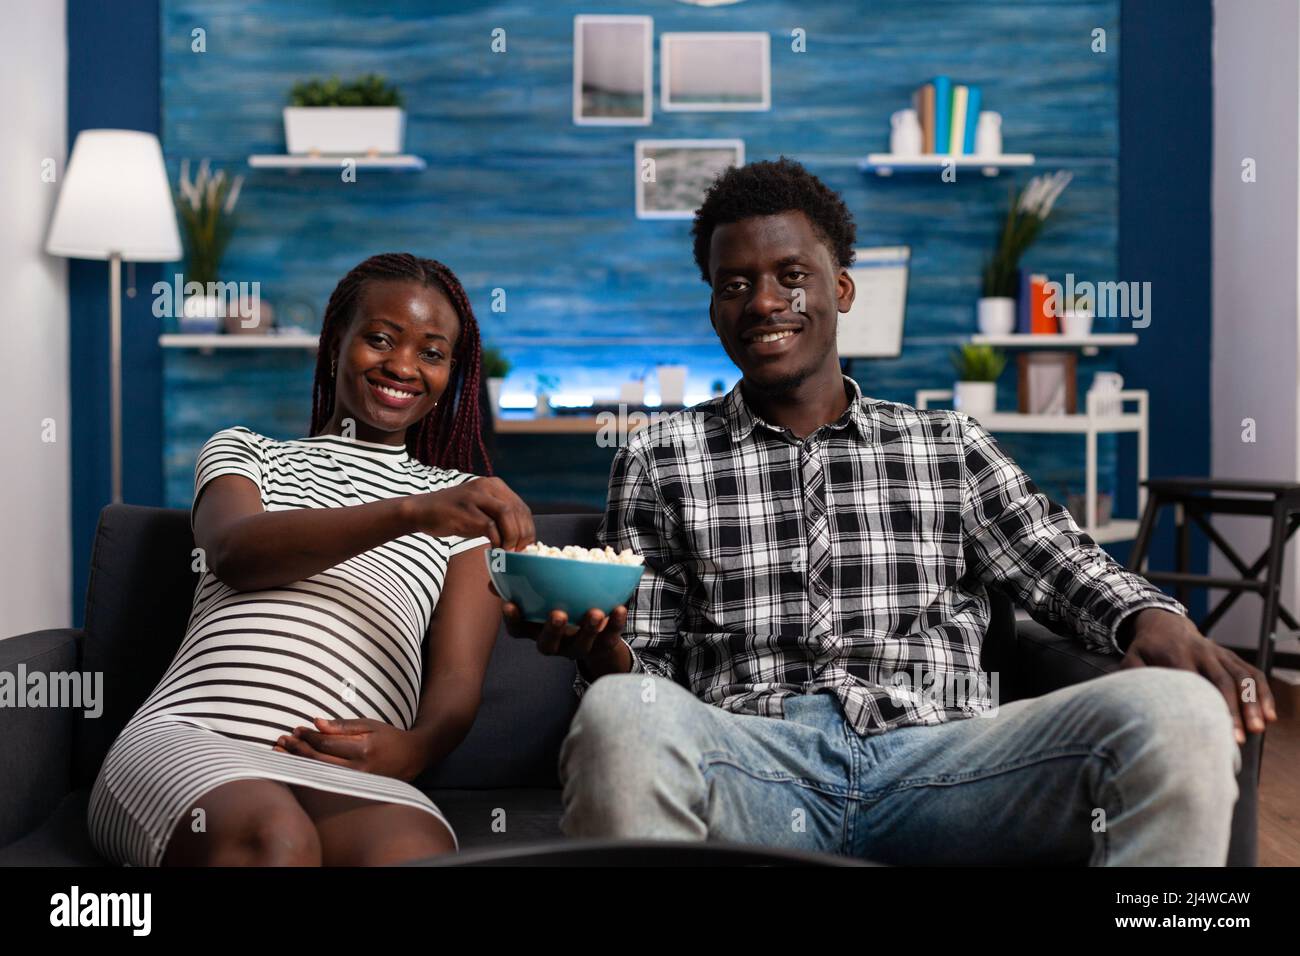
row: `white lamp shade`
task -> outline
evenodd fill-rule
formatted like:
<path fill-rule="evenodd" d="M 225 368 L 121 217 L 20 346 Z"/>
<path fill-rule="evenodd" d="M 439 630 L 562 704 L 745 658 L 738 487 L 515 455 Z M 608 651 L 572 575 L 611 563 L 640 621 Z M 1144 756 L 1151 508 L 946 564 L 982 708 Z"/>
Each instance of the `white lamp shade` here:
<path fill-rule="evenodd" d="M 183 255 L 174 206 L 159 139 L 147 132 L 123 130 L 85 130 L 77 136 L 59 195 L 46 247 L 50 254 L 74 258 L 107 259 L 116 252 L 126 261 L 176 261 Z"/>

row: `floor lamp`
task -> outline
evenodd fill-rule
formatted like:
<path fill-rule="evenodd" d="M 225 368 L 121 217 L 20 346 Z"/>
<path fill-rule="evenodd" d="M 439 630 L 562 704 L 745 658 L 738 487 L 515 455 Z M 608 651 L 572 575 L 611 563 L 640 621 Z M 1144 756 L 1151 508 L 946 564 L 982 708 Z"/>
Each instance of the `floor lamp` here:
<path fill-rule="evenodd" d="M 77 136 L 65 173 L 46 246 L 47 253 L 65 257 L 108 261 L 110 265 L 110 406 L 112 453 L 112 502 L 122 502 L 121 311 L 121 262 L 164 262 L 180 260 L 182 251 L 173 201 L 158 138 L 154 134 L 127 130 L 85 130 Z"/>

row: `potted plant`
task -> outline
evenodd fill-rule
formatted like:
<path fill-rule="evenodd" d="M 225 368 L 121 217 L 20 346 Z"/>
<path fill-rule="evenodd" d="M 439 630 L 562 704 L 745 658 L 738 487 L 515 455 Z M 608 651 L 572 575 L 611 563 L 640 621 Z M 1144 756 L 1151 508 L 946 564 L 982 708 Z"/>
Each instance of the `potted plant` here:
<path fill-rule="evenodd" d="M 996 410 L 996 382 L 1006 365 L 1006 354 L 987 345 L 966 344 L 953 352 L 952 359 L 958 378 L 954 388 L 954 404 L 958 410 L 974 417 L 991 414 Z"/>
<path fill-rule="evenodd" d="M 483 375 L 486 380 L 489 397 L 490 406 L 493 416 L 499 411 L 501 395 L 504 381 L 510 370 L 510 364 L 501 351 L 494 347 L 487 347 L 483 349 L 481 358 Z"/>
<path fill-rule="evenodd" d="M 185 289 L 190 290 L 196 282 L 204 291 L 186 296 L 179 318 L 182 330 L 189 332 L 216 332 L 228 306 L 218 289 L 220 265 L 234 228 L 234 215 L 244 177 L 228 178 L 224 170 L 213 172 L 207 159 L 201 162 L 197 173 L 191 181 L 189 159 L 181 161 L 176 200 L 185 254 Z M 244 305 L 241 301 L 235 309 L 237 315 Z"/>
<path fill-rule="evenodd" d="M 365 155 L 398 154 L 402 152 L 405 118 L 400 93 L 382 77 L 375 74 L 367 75 L 346 84 L 336 76 L 326 80 L 312 79 L 295 84 L 290 93 L 291 105 L 284 108 L 283 114 L 287 148 L 290 154 Z"/>
<path fill-rule="evenodd" d="M 1018 274 L 1021 257 L 1041 232 L 1054 204 L 1071 179 L 1073 174 L 1060 171 L 1053 174 L 1034 177 L 1017 195 L 1013 195 L 994 251 L 982 273 L 982 294 L 977 306 L 978 330 L 984 335 L 1002 335 L 1011 333 L 1015 327 L 1015 298 L 1019 290 Z"/>

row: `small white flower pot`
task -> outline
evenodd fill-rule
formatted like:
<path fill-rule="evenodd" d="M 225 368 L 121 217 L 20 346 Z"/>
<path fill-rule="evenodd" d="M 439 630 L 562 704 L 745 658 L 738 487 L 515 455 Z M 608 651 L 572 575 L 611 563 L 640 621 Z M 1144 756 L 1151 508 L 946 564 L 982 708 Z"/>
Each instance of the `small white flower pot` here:
<path fill-rule="evenodd" d="M 360 155 L 379 154 L 400 154 L 403 148 L 405 113 L 401 107 L 284 107 L 283 114 L 287 149 L 290 154 Z"/>
<path fill-rule="evenodd" d="M 978 328 L 982 335 L 1005 335 L 1014 332 L 1016 313 L 1016 299 L 1008 297 L 983 297 L 978 300 L 977 307 Z"/>
<path fill-rule="evenodd" d="M 216 295 L 194 295 L 185 299 L 179 319 L 180 330 L 185 333 L 198 334 L 207 334 L 219 332 L 225 313 L 225 303 L 223 297 Z"/>
<path fill-rule="evenodd" d="M 1060 328 L 1063 335 L 1075 337 L 1084 337 L 1091 334 L 1093 320 L 1093 316 L 1090 310 L 1066 310 L 1060 317 Z"/>
<path fill-rule="evenodd" d="M 490 409 L 491 413 L 495 416 L 500 410 L 500 406 L 501 396 L 505 379 L 498 377 L 489 377 L 486 381 L 488 393 Z"/>
<path fill-rule="evenodd" d="M 987 382 L 958 381 L 954 388 L 954 405 L 957 410 L 976 418 L 994 413 L 996 404 L 996 382 Z"/>

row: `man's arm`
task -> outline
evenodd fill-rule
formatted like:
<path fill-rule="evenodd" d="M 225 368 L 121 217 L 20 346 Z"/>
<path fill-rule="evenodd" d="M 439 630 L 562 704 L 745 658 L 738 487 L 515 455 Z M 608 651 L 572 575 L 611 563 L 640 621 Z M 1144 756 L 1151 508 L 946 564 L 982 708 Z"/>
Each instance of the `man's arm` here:
<path fill-rule="evenodd" d="M 1198 672 L 1220 690 L 1234 720 L 1237 742 L 1245 743 L 1247 731 L 1259 733 L 1278 713 L 1265 675 L 1231 651 L 1204 637 L 1190 620 L 1183 605 L 1113 560 L 1079 528 L 1066 510 L 1043 495 L 979 424 L 965 415 L 959 415 L 964 453 L 963 521 L 968 561 L 982 580 L 1003 586 L 1043 625 L 1063 624 L 1093 651 L 1122 655 L 1121 667 L 1159 666 Z"/>
<path fill-rule="evenodd" d="M 1065 508 L 1047 498 L 983 428 L 968 416 L 957 413 L 964 456 L 963 516 L 966 562 L 983 582 L 1000 586 L 1038 622 L 1059 631 L 1062 626 L 1098 653 L 1123 655 L 1127 649 L 1116 640 L 1122 635 L 1131 642 L 1135 611 L 1156 607 L 1184 616 L 1187 609 L 1140 576 L 1122 567 L 1083 531 Z"/>
<path fill-rule="evenodd" d="M 619 655 L 613 662 L 580 660 L 574 689 L 581 695 L 592 679 L 610 672 L 644 672 L 670 680 L 676 680 L 678 639 L 687 590 L 685 572 L 680 559 L 680 539 L 677 523 L 668 505 L 662 499 L 639 452 L 630 446 L 618 449 L 611 470 L 606 511 L 597 535 L 598 543 L 620 551 L 627 547 L 644 557 L 645 570 L 629 604 L 621 645 L 613 652 Z"/>

